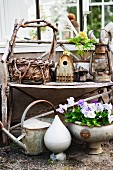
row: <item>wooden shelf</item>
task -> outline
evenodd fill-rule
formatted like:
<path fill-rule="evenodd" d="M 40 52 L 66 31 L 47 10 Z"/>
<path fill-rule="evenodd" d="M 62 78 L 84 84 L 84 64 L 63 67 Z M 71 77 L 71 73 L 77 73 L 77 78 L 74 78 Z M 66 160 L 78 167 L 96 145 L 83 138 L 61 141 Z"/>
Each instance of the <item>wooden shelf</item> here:
<path fill-rule="evenodd" d="M 65 83 L 51 82 L 45 83 L 47 84 L 36 85 L 24 84 L 20 84 L 12 82 L 11 82 L 7 84 L 11 87 L 27 88 L 37 88 L 52 89 L 68 89 L 72 88 L 73 89 L 78 88 L 82 89 L 80 88 L 99 88 L 103 87 L 112 86 L 113 84 L 113 82 L 104 82 L 100 83 L 92 82 L 79 82 Z"/>

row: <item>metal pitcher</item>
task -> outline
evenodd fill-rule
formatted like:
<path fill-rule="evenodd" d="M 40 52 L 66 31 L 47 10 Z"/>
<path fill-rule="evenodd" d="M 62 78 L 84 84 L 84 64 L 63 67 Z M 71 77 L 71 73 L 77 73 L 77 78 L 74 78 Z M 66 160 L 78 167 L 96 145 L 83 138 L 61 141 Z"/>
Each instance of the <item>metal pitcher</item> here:
<path fill-rule="evenodd" d="M 34 117 L 35 118 L 32 118 L 25 120 L 25 117 L 27 113 L 30 109 L 31 107 L 40 102 L 45 102 L 52 106 L 55 114 L 56 111 L 53 105 L 53 104 L 46 100 L 37 100 L 28 105 L 24 112 L 22 116 L 21 121 L 22 134 L 17 138 L 14 136 L 8 131 L 4 128 L 2 123 L 0 120 L 0 130 L 1 130 L 12 140 L 22 148 L 25 154 L 34 155 L 36 155 L 45 151 L 44 139 L 44 135 L 47 129 L 51 124 L 51 123 L 46 122 L 39 120 Z M 22 141 L 22 142 L 20 141 L 21 139 Z"/>

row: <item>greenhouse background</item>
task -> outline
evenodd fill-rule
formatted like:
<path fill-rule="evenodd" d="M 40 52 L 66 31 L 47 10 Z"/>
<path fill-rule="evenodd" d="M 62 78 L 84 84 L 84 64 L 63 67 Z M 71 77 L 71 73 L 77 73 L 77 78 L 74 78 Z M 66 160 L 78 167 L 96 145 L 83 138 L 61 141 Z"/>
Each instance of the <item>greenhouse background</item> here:
<path fill-rule="evenodd" d="M 100 34 L 100 30 L 104 28 L 108 23 L 113 22 L 113 0 L 56 0 L 37 0 L 39 1 L 31 0 L 1 0 L 0 3 L 0 38 L 1 42 L 3 42 L 7 40 L 11 36 L 14 24 L 15 19 L 19 19 L 29 20 L 37 18 L 37 9 L 40 18 L 45 19 L 55 24 L 57 23 L 59 27 L 58 26 L 59 30 L 58 39 L 65 39 L 65 31 L 67 31 L 67 26 L 66 17 L 68 13 L 75 13 L 77 22 L 81 25 L 82 23 L 81 31 L 84 30 L 86 31 L 93 30 L 97 38 Z M 41 36 L 41 39 L 46 40 L 51 39 L 52 35 L 52 34 L 51 30 L 43 28 L 39 31 L 41 31 L 41 35 L 39 38 L 37 35 L 37 31 L 36 29 L 32 30 L 31 29 L 27 31 L 23 30 L 18 33 L 22 36 L 23 35 L 25 36 L 21 38 L 35 39 L 33 38 L 39 39 Z M 80 8 L 82 2 L 82 12 Z M 38 3 L 38 10 L 37 7 L 37 1 Z M 81 19 L 81 14 L 82 16 L 82 22 Z"/>

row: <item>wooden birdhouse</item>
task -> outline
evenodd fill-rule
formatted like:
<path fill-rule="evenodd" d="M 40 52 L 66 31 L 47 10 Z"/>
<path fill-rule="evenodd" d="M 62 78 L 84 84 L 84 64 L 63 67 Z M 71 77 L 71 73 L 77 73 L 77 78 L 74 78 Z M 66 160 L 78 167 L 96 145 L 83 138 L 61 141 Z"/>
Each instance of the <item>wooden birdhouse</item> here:
<path fill-rule="evenodd" d="M 56 67 L 56 82 L 73 82 L 74 80 L 74 67 L 73 63 L 68 55 L 63 55 L 59 60 Z"/>

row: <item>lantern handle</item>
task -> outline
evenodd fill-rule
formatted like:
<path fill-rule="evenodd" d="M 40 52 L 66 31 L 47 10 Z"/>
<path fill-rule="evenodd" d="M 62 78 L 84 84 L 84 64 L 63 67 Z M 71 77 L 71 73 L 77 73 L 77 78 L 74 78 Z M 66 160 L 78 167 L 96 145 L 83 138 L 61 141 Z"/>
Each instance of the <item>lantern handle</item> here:
<path fill-rule="evenodd" d="M 109 50 L 107 54 L 108 59 L 109 71 L 109 75 L 112 74 L 112 70 L 111 61 L 110 63 L 111 59 L 111 54 Z"/>
<path fill-rule="evenodd" d="M 102 29 L 101 33 L 100 34 L 99 43 L 104 44 L 106 44 L 105 40 L 105 36 L 107 32 L 108 36 L 108 43 L 107 43 L 108 45 L 110 41 L 111 43 L 112 39 L 112 36 L 111 31 L 107 31 L 106 29 Z"/>
<path fill-rule="evenodd" d="M 92 71 L 92 67 L 93 55 L 95 52 L 93 51 L 91 56 L 90 59 L 89 72 L 93 77 L 94 75 L 94 73 Z"/>

